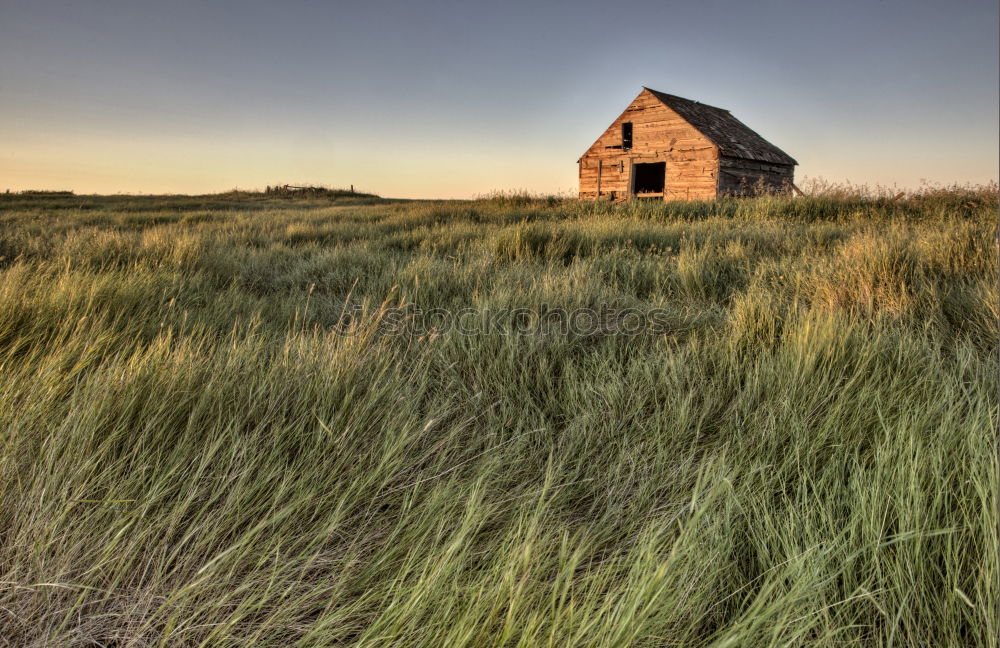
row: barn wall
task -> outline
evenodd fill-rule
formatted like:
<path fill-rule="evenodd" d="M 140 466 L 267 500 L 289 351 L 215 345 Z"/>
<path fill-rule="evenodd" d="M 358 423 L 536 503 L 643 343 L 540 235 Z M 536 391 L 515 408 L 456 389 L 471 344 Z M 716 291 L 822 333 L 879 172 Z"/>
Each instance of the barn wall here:
<path fill-rule="evenodd" d="M 580 198 L 598 198 L 598 170 L 600 169 L 600 198 L 626 198 L 631 185 L 632 162 L 666 162 L 665 199 L 708 199 L 716 197 L 718 178 L 718 152 L 714 144 L 645 89 L 585 153 L 579 162 Z M 607 147 L 621 145 L 621 126 L 623 122 L 633 122 L 633 148 L 628 151 Z"/>
<path fill-rule="evenodd" d="M 781 165 L 722 156 L 720 160 L 719 193 L 725 195 L 742 195 L 754 193 L 761 182 L 766 190 L 784 192 L 790 191 L 790 186 L 793 181 L 794 167 L 790 165 Z"/>

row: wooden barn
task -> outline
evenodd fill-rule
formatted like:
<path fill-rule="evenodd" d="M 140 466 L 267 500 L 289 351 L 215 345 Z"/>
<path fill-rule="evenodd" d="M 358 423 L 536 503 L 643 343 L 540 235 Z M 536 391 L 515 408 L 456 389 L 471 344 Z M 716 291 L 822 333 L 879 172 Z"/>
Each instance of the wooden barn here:
<path fill-rule="evenodd" d="M 788 191 L 792 185 L 795 160 L 731 115 L 730 111 L 645 88 L 579 160 L 579 194 L 581 198 L 621 200 L 635 197 L 666 200 L 713 199 L 719 196 L 747 194 L 762 186 L 771 191 Z"/>

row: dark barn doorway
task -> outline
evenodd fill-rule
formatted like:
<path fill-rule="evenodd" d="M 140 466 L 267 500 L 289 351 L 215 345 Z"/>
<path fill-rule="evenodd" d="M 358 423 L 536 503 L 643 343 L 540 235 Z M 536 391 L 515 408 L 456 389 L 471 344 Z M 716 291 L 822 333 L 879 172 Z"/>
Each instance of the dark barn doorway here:
<path fill-rule="evenodd" d="M 638 163 L 634 165 L 634 194 L 638 195 L 645 194 L 663 194 L 665 185 L 665 162 L 656 162 L 654 163 Z"/>

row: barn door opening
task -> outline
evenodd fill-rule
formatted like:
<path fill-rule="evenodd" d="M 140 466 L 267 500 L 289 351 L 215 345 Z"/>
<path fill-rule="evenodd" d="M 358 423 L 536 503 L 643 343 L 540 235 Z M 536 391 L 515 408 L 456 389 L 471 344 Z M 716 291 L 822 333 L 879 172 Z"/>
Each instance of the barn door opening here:
<path fill-rule="evenodd" d="M 655 162 L 653 163 L 635 163 L 633 171 L 633 193 L 638 197 L 650 197 L 663 196 L 665 185 L 665 162 Z"/>

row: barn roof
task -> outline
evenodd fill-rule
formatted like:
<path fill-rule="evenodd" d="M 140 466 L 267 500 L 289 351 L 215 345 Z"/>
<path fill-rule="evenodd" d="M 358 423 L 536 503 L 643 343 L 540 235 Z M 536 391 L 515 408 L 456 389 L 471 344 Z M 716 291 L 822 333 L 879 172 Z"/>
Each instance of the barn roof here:
<path fill-rule="evenodd" d="M 677 113 L 718 147 L 722 155 L 765 162 L 793 165 L 798 164 L 795 160 L 737 119 L 727 110 L 651 89 L 644 88 Z"/>

